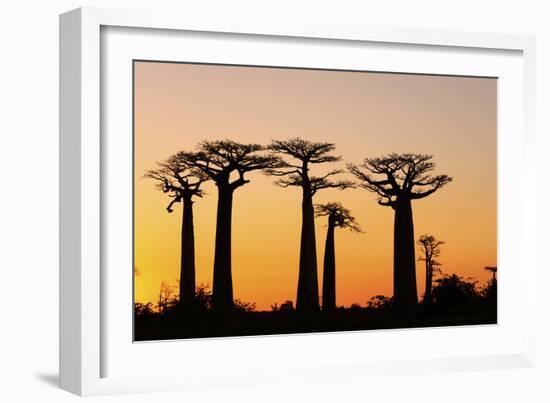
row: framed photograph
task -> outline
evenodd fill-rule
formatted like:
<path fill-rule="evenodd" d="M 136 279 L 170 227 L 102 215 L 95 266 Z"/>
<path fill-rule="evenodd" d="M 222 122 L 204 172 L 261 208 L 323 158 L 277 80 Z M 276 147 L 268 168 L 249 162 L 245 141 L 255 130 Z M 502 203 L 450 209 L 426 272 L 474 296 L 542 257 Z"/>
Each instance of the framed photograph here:
<path fill-rule="evenodd" d="M 261 21 L 215 22 L 167 14 L 88 8 L 71 11 L 60 17 L 61 200 L 60 327 L 60 381 L 63 388 L 81 395 L 134 392 L 289 381 L 295 377 L 330 380 L 348 374 L 409 373 L 531 366 L 534 361 L 534 317 L 534 284 L 534 200 L 528 196 L 533 179 L 514 168 L 518 161 L 528 161 L 533 152 L 532 109 L 534 82 L 534 39 L 526 36 L 362 27 L 313 22 L 298 25 Z"/>

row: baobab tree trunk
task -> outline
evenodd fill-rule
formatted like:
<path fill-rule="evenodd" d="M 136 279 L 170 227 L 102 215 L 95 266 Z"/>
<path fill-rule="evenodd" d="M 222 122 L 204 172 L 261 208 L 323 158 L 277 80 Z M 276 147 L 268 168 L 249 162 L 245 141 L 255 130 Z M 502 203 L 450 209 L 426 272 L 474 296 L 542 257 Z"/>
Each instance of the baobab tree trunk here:
<path fill-rule="evenodd" d="M 300 261 L 298 285 L 296 310 L 303 313 L 319 312 L 318 280 L 317 271 L 316 246 L 314 219 L 314 209 L 310 189 L 304 189 L 302 204 L 302 222 L 300 252 Z"/>
<path fill-rule="evenodd" d="M 183 202 L 182 230 L 181 239 L 181 266 L 179 292 L 179 303 L 188 306 L 193 304 L 195 297 L 195 255 L 194 234 L 193 211 L 193 203 L 190 197 L 184 197 Z"/>
<path fill-rule="evenodd" d="M 335 284 L 335 247 L 334 236 L 335 228 L 333 219 L 329 216 L 324 258 L 323 284 L 322 295 L 322 309 L 327 312 L 334 311 L 336 307 Z"/>
<path fill-rule="evenodd" d="M 423 304 L 427 305 L 431 303 L 432 301 L 432 289 L 433 273 L 433 269 L 431 263 L 428 258 L 427 260 L 426 258 L 426 274 L 425 291 L 423 300 Z"/>
<path fill-rule="evenodd" d="M 418 300 L 417 295 L 415 265 L 415 245 L 411 200 L 405 197 L 397 198 L 395 206 L 394 237 L 394 306 L 397 313 L 409 316 L 414 314 Z"/>
<path fill-rule="evenodd" d="M 218 199 L 214 264 L 213 287 L 212 301 L 214 311 L 221 313 L 230 313 L 233 308 L 233 297 L 231 259 L 231 239 L 232 207 L 233 191 L 230 187 L 218 184 Z"/>

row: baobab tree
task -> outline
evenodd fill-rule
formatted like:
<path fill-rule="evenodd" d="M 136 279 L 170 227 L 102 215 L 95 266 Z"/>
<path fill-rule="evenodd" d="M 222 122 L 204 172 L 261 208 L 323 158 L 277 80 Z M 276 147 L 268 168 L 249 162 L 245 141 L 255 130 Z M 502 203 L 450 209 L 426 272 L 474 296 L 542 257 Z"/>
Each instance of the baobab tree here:
<path fill-rule="evenodd" d="M 483 268 L 492 274 L 492 281 L 495 282 L 496 280 L 497 267 L 495 266 L 487 266 Z"/>
<path fill-rule="evenodd" d="M 358 232 L 362 231 L 356 220 L 351 214 L 350 210 L 344 208 L 341 203 L 331 202 L 333 203 L 320 204 L 315 205 L 315 213 L 316 217 L 327 216 L 328 218 L 325 247 L 323 273 L 322 300 L 322 309 L 326 312 L 330 312 L 336 309 L 335 249 L 335 228 L 348 228 L 352 231 Z"/>
<path fill-rule="evenodd" d="M 362 165 L 358 166 L 352 164 L 348 165 L 349 170 L 360 182 L 361 187 L 378 195 L 378 204 L 391 207 L 395 211 L 394 224 L 394 284 L 393 288 L 394 296 L 394 307 L 398 313 L 408 315 L 413 314 L 418 301 L 415 270 L 415 242 L 411 201 L 426 198 L 450 182 L 452 178 L 446 175 L 431 176 L 431 173 L 435 167 L 431 155 L 417 154 L 400 154 L 392 153 L 382 157 L 365 159 Z"/>
<path fill-rule="evenodd" d="M 311 164 L 331 163 L 340 161 L 341 157 L 331 154 L 335 149 L 335 145 L 331 143 L 312 142 L 299 138 L 295 138 L 288 140 L 277 140 L 272 142 L 269 149 L 277 154 L 291 158 L 291 162 L 283 160 L 278 169 L 268 169 L 267 174 L 280 177 L 275 183 L 280 187 L 299 187 L 302 191 L 302 219 L 299 272 L 296 307 L 297 311 L 301 313 L 310 313 L 319 311 L 319 297 L 314 217 L 313 196 L 320 190 L 330 188 L 345 189 L 353 186 L 353 182 L 345 180 L 334 180 L 330 178 L 343 172 L 342 170 L 332 170 L 322 176 L 314 176 L 310 174 Z"/>
<path fill-rule="evenodd" d="M 483 268 L 492 274 L 492 278 L 488 282 L 487 284 L 481 292 L 482 295 L 489 304 L 491 306 L 496 309 L 497 301 L 497 280 L 496 276 L 497 272 L 497 266 L 487 266 Z"/>
<path fill-rule="evenodd" d="M 186 306 L 193 305 L 195 298 L 195 252 L 193 210 L 193 197 L 203 197 L 203 192 L 200 186 L 209 178 L 201 172 L 191 170 L 179 154 L 170 156 L 167 160 L 158 163 L 158 169 L 146 171 L 145 177 L 156 181 L 158 189 L 167 194 L 172 199 L 165 210 L 172 214 L 174 204 L 183 203 L 183 208 L 181 232 L 180 280 L 179 285 L 179 303 Z"/>
<path fill-rule="evenodd" d="M 234 303 L 233 296 L 231 251 L 232 214 L 233 196 L 235 190 L 250 182 L 244 177 L 248 172 L 273 168 L 280 166 L 280 159 L 273 155 L 261 154 L 264 150 L 263 146 L 256 144 L 243 144 L 228 140 L 220 140 L 218 141 L 204 141 L 199 144 L 197 152 L 183 152 L 178 155 L 186 164 L 215 182 L 218 194 L 217 217 L 216 226 L 212 301 L 214 311 L 225 314 L 232 312 Z"/>
<path fill-rule="evenodd" d="M 438 270 L 440 263 L 435 260 L 440 254 L 441 252 L 440 248 L 445 242 L 438 240 L 432 235 L 421 235 L 416 243 L 421 247 L 422 256 L 418 259 L 425 262 L 426 271 L 425 284 L 425 292 L 422 300 L 423 304 L 430 304 L 433 300 L 432 292 L 433 276 Z"/>

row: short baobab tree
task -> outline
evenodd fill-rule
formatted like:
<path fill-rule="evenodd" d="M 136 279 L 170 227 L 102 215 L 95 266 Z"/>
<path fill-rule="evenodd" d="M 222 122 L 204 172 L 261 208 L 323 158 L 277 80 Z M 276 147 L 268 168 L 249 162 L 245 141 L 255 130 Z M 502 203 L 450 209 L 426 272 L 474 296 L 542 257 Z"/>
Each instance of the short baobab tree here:
<path fill-rule="evenodd" d="M 336 308 L 336 275 L 335 252 L 335 228 L 346 228 L 356 232 L 362 232 L 362 231 L 356 220 L 351 214 L 350 210 L 346 209 L 341 203 L 333 202 L 325 204 L 319 204 L 315 205 L 315 213 L 316 217 L 326 216 L 328 219 L 325 247 L 323 273 L 322 300 L 322 310 L 326 312 L 333 312 Z"/>
<path fill-rule="evenodd" d="M 201 172 L 190 169 L 182 158 L 178 154 L 170 156 L 167 160 L 158 163 L 158 169 L 146 171 L 145 177 L 156 181 L 158 189 L 167 194 L 171 199 L 166 209 L 169 213 L 173 212 L 174 203 L 183 203 L 183 209 L 181 231 L 181 247 L 179 293 L 179 302 L 183 305 L 189 306 L 193 305 L 195 298 L 195 252 L 193 206 L 193 197 L 203 197 L 202 185 L 209 178 Z"/>
<path fill-rule="evenodd" d="M 280 161 L 275 155 L 261 153 L 265 148 L 257 144 L 243 144 L 230 140 L 219 140 L 217 141 L 204 141 L 199 144 L 197 152 L 187 152 L 178 154 L 181 159 L 194 170 L 202 173 L 215 182 L 218 193 L 218 197 L 215 244 L 212 302 L 214 311 L 225 314 L 232 312 L 234 308 L 232 274 L 231 249 L 232 216 L 233 196 L 235 190 L 250 182 L 245 176 L 249 172 L 279 167 Z"/>
<path fill-rule="evenodd" d="M 488 304 L 496 309 L 497 303 L 497 277 L 496 279 L 497 271 L 497 266 L 485 266 L 484 269 L 489 272 L 492 276 L 485 287 L 481 290 L 481 294 L 485 300 Z"/>
<path fill-rule="evenodd" d="M 391 207 L 395 211 L 394 224 L 394 287 L 394 307 L 399 314 L 413 314 L 418 301 L 415 268 L 415 244 L 413 218 L 411 202 L 428 197 L 450 182 L 452 178 L 446 175 L 431 176 L 431 172 L 436 168 L 431 155 L 417 154 L 400 154 L 393 153 L 379 158 L 368 158 L 359 166 L 352 164 L 348 165 L 349 170 L 360 182 L 360 186 L 378 196 L 378 204 Z"/>
<path fill-rule="evenodd" d="M 280 187 L 299 187 L 302 191 L 302 222 L 300 246 L 300 255 L 296 307 L 297 311 L 301 313 L 313 313 L 319 311 L 319 297 L 314 216 L 313 196 L 320 190 L 330 188 L 345 189 L 353 187 L 353 182 L 345 180 L 333 180 L 332 177 L 343 172 L 342 170 L 332 170 L 322 176 L 311 175 L 311 166 L 316 164 L 329 163 L 340 161 L 341 157 L 331 154 L 335 149 L 335 145 L 331 143 L 313 142 L 298 138 L 294 138 L 287 140 L 274 140 L 269 147 L 270 150 L 284 157 L 290 157 L 290 161 L 283 160 L 278 169 L 271 169 L 266 172 L 270 175 L 280 177 L 275 183 Z"/>
<path fill-rule="evenodd" d="M 438 270 L 440 263 L 435 260 L 440 254 L 441 250 L 440 248 L 445 242 L 438 240 L 432 235 L 421 235 L 417 242 L 421 250 L 422 255 L 418 259 L 425 262 L 426 273 L 425 278 L 425 291 L 423 299 L 423 304 L 430 304 L 433 300 L 432 290 L 433 278 L 434 275 Z"/>
<path fill-rule="evenodd" d="M 496 280 L 497 267 L 495 266 L 487 266 L 483 268 L 492 274 L 492 281 L 495 282 Z"/>

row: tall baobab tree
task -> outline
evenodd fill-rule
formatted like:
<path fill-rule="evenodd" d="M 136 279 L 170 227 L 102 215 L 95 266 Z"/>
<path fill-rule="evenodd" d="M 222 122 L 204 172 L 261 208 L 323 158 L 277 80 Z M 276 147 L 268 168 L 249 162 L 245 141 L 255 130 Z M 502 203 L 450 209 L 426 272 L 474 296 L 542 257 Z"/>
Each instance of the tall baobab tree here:
<path fill-rule="evenodd" d="M 452 178 L 446 175 L 431 176 L 431 173 L 435 167 L 431 155 L 417 154 L 400 154 L 392 153 L 382 157 L 365 159 L 362 165 L 358 166 L 352 164 L 348 165 L 349 170 L 360 182 L 361 187 L 378 195 L 378 204 L 391 207 L 395 211 L 394 226 L 394 306 L 397 312 L 403 314 L 413 314 L 418 301 L 415 270 L 415 244 L 413 218 L 411 202 L 429 196 L 450 182 Z"/>
<path fill-rule="evenodd" d="M 181 234 L 180 279 L 179 286 L 179 302 L 186 306 L 192 305 L 195 299 L 195 254 L 193 208 L 193 197 L 203 197 L 201 185 L 209 178 L 201 172 L 191 170 L 182 158 L 177 154 L 158 164 L 158 169 L 146 171 L 145 177 L 155 180 L 158 188 L 172 198 L 166 209 L 169 214 L 173 212 L 174 203 L 183 203 Z"/>
<path fill-rule="evenodd" d="M 421 247 L 422 256 L 418 259 L 425 262 L 426 271 L 425 284 L 425 291 L 423 299 L 423 304 L 430 304 L 433 300 L 432 292 L 433 276 L 440 265 L 435 259 L 439 256 L 441 252 L 440 248 L 445 242 L 438 240 L 432 235 L 421 235 L 416 243 Z"/>
<path fill-rule="evenodd" d="M 291 158 L 291 162 L 283 161 L 279 169 L 273 169 L 266 171 L 271 175 L 281 177 L 275 183 L 282 187 L 299 187 L 302 191 L 302 222 L 300 248 L 300 257 L 296 309 L 301 313 L 310 313 L 319 311 L 319 298 L 316 247 L 314 217 L 313 196 L 322 189 L 331 188 L 345 189 L 353 186 L 353 182 L 344 180 L 333 180 L 332 177 L 343 172 L 342 170 L 332 170 L 322 176 L 314 176 L 310 174 L 311 164 L 330 163 L 340 161 L 341 157 L 331 154 L 335 149 L 335 145 L 331 143 L 312 142 L 299 138 L 295 138 L 288 140 L 277 140 L 272 142 L 268 149 L 278 154 Z"/>
<path fill-rule="evenodd" d="M 215 182 L 218 193 L 217 218 L 216 225 L 213 287 L 212 300 L 214 311 L 221 313 L 230 313 L 233 309 L 233 296 L 231 250 L 232 215 L 233 195 L 235 190 L 250 182 L 244 176 L 252 171 L 279 167 L 280 159 L 273 155 L 260 154 L 264 147 L 257 144 L 243 144 L 228 140 L 220 140 L 218 141 L 204 141 L 200 143 L 196 152 L 183 152 L 177 155 L 189 166 L 202 173 Z"/>
<path fill-rule="evenodd" d="M 335 267 L 335 228 L 348 228 L 352 231 L 359 232 L 363 232 L 349 210 L 343 207 L 341 203 L 331 202 L 333 203 L 320 204 L 315 205 L 315 214 L 317 217 L 328 216 L 327 232 L 325 246 L 323 274 L 322 301 L 322 307 L 323 311 L 330 312 L 336 310 L 336 290 Z"/>
<path fill-rule="evenodd" d="M 483 268 L 492 274 L 492 281 L 495 282 L 496 280 L 497 267 L 495 266 L 487 266 Z"/>

